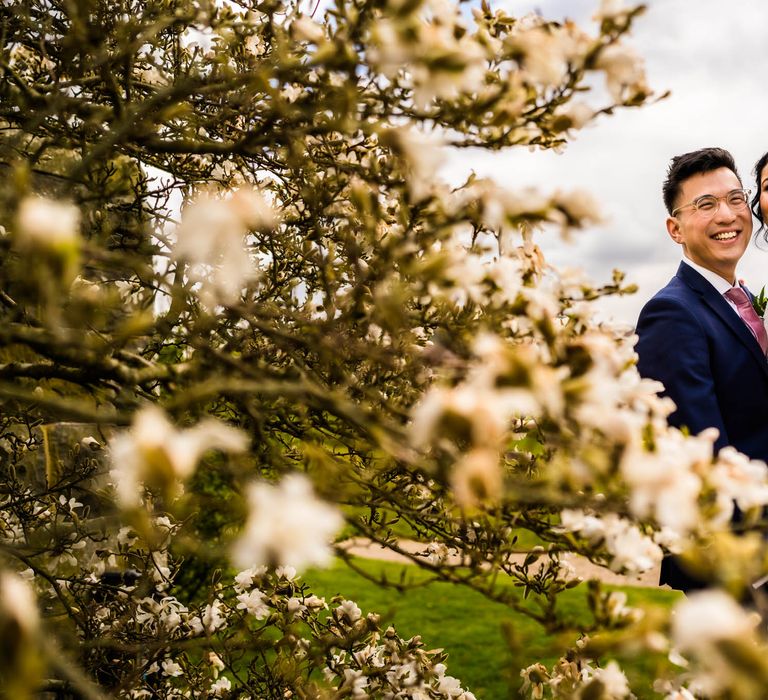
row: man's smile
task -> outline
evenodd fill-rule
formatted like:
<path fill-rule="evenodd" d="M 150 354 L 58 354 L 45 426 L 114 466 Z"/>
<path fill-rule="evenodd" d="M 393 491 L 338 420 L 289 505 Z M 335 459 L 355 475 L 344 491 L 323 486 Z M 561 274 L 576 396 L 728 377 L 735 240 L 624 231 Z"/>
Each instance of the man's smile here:
<path fill-rule="evenodd" d="M 734 230 L 729 230 L 717 233 L 711 236 L 714 240 L 722 241 L 731 240 L 737 237 L 740 231 Z"/>

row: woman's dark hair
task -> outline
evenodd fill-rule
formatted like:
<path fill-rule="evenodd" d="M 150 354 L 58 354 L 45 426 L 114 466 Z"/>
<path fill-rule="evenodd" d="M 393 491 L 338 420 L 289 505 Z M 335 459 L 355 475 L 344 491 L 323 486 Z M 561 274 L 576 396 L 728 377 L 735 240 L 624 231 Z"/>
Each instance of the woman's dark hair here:
<path fill-rule="evenodd" d="M 756 233 L 764 232 L 764 238 L 768 243 L 768 224 L 764 219 L 760 206 L 761 188 L 761 174 L 768 163 L 768 151 L 757 161 L 754 170 L 754 174 L 756 182 L 756 192 L 751 202 L 751 208 L 754 215 L 760 223 L 760 227 Z"/>

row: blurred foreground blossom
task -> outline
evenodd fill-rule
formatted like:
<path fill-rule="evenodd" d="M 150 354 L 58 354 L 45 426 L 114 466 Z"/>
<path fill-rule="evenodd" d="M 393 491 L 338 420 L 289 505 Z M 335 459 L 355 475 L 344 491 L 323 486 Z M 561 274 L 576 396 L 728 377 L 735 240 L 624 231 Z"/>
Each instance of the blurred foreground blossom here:
<path fill-rule="evenodd" d="M 662 549 L 649 537 L 643 534 L 637 525 L 612 513 L 601 517 L 573 509 L 566 509 L 561 512 L 561 527 L 563 531 L 576 533 L 593 544 L 603 543 L 611 558 L 609 565 L 613 571 L 626 571 L 633 574 L 645 571 L 659 564 L 663 555 Z"/>
<path fill-rule="evenodd" d="M 724 523 L 729 523 L 734 510 L 734 503 L 744 512 L 768 504 L 768 468 L 765 463 L 759 460 L 751 460 L 731 446 L 725 446 L 718 454 L 717 460 L 708 479 L 714 487 Z"/>
<path fill-rule="evenodd" d="M 77 207 L 71 204 L 36 196 L 26 197 L 21 203 L 17 212 L 16 225 L 17 233 L 20 243 L 30 247 L 45 248 L 53 250 L 65 249 L 79 244 L 80 211 Z"/>
<path fill-rule="evenodd" d="M 614 99 L 620 99 L 625 90 L 634 93 L 642 93 L 648 90 L 646 83 L 643 61 L 637 52 L 631 47 L 624 45 L 613 45 L 606 48 L 601 52 L 596 63 L 596 67 L 604 71 L 607 88 Z"/>
<path fill-rule="evenodd" d="M 724 640 L 733 640 L 751 637 L 759 620 L 756 615 L 749 613 L 725 592 L 716 590 L 705 590 L 691 593 L 675 607 L 672 619 L 672 635 L 675 646 L 682 653 L 690 652 L 707 654 L 711 652 L 713 645 Z"/>
<path fill-rule="evenodd" d="M 764 661 L 764 647 L 759 646 L 757 628 L 760 621 L 760 613 L 747 611 L 723 590 L 710 589 L 691 593 L 672 610 L 672 639 L 675 649 L 694 663 L 688 668 L 689 688 L 695 691 L 696 697 L 730 697 L 724 691 L 741 677 L 745 679 L 754 676 L 751 680 L 759 689 L 758 694 L 746 694 L 741 697 L 763 697 L 765 688 L 760 678 Z M 740 659 L 739 665 L 734 665 L 733 659 Z"/>
<path fill-rule="evenodd" d="M 451 485 L 457 503 L 462 506 L 472 507 L 484 501 L 497 502 L 501 499 L 503 492 L 503 484 L 499 453 L 495 450 L 479 448 L 468 452 L 454 465 L 451 477 Z"/>
<path fill-rule="evenodd" d="M 539 27 L 532 27 L 516 35 L 508 43 L 515 49 L 521 52 L 524 74 L 528 80 L 541 85 L 548 86 L 558 85 L 563 79 L 568 69 L 567 62 L 570 42 L 567 33 L 563 31 L 557 32 Z"/>
<path fill-rule="evenodd" d="M 600 6 L 593 17 L 596 21 L 601 22 L 607 20 L 618 20 L 624 18 L 633 8 L 626 5 L 625 0 L 601 0 Z"/>
<path fill-rule="evenodd" d="M 421 202 L 435 192 L 439 184 L 438 173 L 446 158 L 443 141 L 434 133 L 418 131 L 412 128 L 387 129 L 384 133 L 384 141 L 392 146 L 394 151 L 405 160 L 408 173 L 408 186 L 411 197 L 415 203 Z"/>
<path fill-rule="evenodd" d="M 301 41 L 305 41 L 317 44 L 323 40 L 324 36 L 324 31 L 322 25 L 318 23 L 310 17 L 306 16 L 299 16 L 291 24 L 290 29 L 291 33 L 296 40 Z"/>
<path fill-rule="evenodd" d="M 443 0 L 428 0 L 410 7 L 418 9 L 414 12 L 400 12 L 396 17 L 380 17 L 371 28 L 369 55 L 372 64 L 391 80 L 399 79 L 412 86 L 414 102 L 418 109 L 427 110 L 434 99 L 450 100 L 479 91 L 483 86 L 487 64 L 487 48 L 467 31 L 457 6 Z"/>
<path fill-rule="evenodd" d="M 298 474 L 292 474 L 283 478 L 276 486 L 265 482 L 251 484 L 248 491 L 249 515 L 242 534 L 233 547 L 232 557 L 235 564 L 244 568 L 266 564 L 270 566 L 288 565 L 300 570 L 312 565 L 326 565 L 331 557 L 330 541 L 342 525 L 343 519 L 337 510 L 315 496 L 311 484 L 307 478 Z"/>
<path fill-rule="evenodd" d="M 81 245 L 80 227 L 81 215 L 79 209 L 71 204 L 37 196 L 28 196 L 20 202 L 13 228 L 13 243 L 25 258 L 35 256 L 40 264 L 26 270 L 25 274 L 32 273 L 39 276 L 40 283 L 44 286 L 53 281 L 69 285 L 77 276 L 80 267 Z"/>
<path fill-rule="evenodd" d="M 2 684 L 3 697 L 25 700 L 32 697 L 32 690 L 37 687 L 42 669 L 42 663 L 37 642 L 40 625 L 40 619 L 35 597 L 32 588 L 21 576 L 7 571 L 0 571 L 0 636 L 3 646 L 3 652 L 0 656 L 0 677 Z"/>
<path fill-rule="evenodd" d="M 189 279 L 200 284 L 200 299 L 210 309 L 217 304 L 231 304 L 236 302 L 246 284 L 257 277 L 257 269 L 245 246 L 245 235 L 252 230 L 269 230 L 277 225 L 278 219 L 274 209 L 261 192 L 252 188 L 241 188 L 226 198 L 218 197 L 211 193 L 202 194 L 184 209 L 181 222 L 176 230 L 176 241 L 173 247 L 173 258 L 185 261 L 189 266 L 188 271 Z"/>
<path fill-rule="evenodd" d="M 209 448 L 234 453 L 244 451 L 248 445 L 248 440 L 244 433 L 213 419 L 204 420 L 194 427 L 180 430 L 173 426 L 163 411 L 155 406 L 149 406 L 138 412 L 130 429 L 115 438 L 111 443 L 110 450 L 118 501 L 126 508 L 139 504 L 140 486 L 141 482 L 172 497 L 177 495 L 180 481 L 191 476 L 200 458 Z"/>
<path fill-rule="evenodd" d="M 28 583 L 18 575 L 4 570 L 0 575 L 0 629 L 5 640 L 13 629 L 13 636 L 29 636 L 37 633 L 39 626 L 39 615 L 34 594 Z"/>
<path fill-rule="evenodd" d="M 700 519 L 698 499 L 702 486 L 702 475 L 712 458 L 712 447 L 717 431 L 707 431 L 696 437 L 689 437 L 671 429 L 658 436 L 655 450 L 651 452 L 638 444 L 632 444 L 626 450 L 621 462 L 621 472 L 631 489 L 630 506 L 637 517 L 654 516 L 657 522 L 681 533 L 687 533 L 696 528 Z"/>
<path fill-rule="evenodd" d="M 630 697 L 630 689 L 627 678 L 616 661 L 611 661 L 603 668 L 598 668 L 594 669 L 593 678 L 601 683 L 603 688 L 601 697 L 612 700 L 621 700 Z"/>

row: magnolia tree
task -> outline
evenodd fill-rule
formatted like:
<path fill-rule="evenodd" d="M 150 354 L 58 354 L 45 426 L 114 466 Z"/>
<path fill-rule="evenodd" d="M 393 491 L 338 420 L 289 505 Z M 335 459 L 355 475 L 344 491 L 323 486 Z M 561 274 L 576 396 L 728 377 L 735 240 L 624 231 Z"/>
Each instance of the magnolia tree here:
<path fill-rule="evenodd" d="M 9 698 L 232 698 L 351 697 L 471 699 L 472 691 L 448 673 L 441 651 L 429 651 L 346 598 L 319 598 L 301 572 L 346 554 L 338 541 L 359 534 L 407 556 L 437 579 L 468 587 L 535 619 L 568 644 L 558 664 L 511 670 L 523 697 L 633 698 L 621 664 L 640 655 L 657 660 L 656 697 L 759 698 L 768 682 L 768 643 L 758 625 L 750 584 L 768 571 L 765 545 L 756 530 L 768 495 L 765 466 L 726 448 L 712 459 L 713 434 L 687 435 L 665 426 L 672 405 L 635 371 L 631 335 L 593 321 L 591 300 L 629 290 L 620 273 L 601 287 L 573 269 L 550 267 L 536 242 L 538 233 L 566 235 L 599 219 L 597 204 L 584 192 L 513 191 L 473 175 L 456 188 L 439 178 L 442 153 L 450 149 L 561 148 L 575 131 L 617 108 L 641 106 L 652 98 L 640 60 L 623 40 L 642 8 L 603 0 L 590 28 L 440 0 L 342 0 L 321 10 L 274 0 L 87 0 L 21 0 L 2 3 L 1 179 L 0 422 L 0 692 Z M 621 595 L 590 584 L 591 623 L 575 622 L 558 607 L 558 594 L 577 585 L 561 555 L 574 551 L 616 571 L 635 574 L 656 565 L 666 551 L 676 552 L 714 588 L 681 601 L 672 611 L 629 608 Z M 395 530 L 423 541 L 427 559 L 401 551 Z M 512 557 L 522 532 L 541 543 L 523 560 Z M 729 526 L 735 502 L 744 514 L 738 536 Z"/>

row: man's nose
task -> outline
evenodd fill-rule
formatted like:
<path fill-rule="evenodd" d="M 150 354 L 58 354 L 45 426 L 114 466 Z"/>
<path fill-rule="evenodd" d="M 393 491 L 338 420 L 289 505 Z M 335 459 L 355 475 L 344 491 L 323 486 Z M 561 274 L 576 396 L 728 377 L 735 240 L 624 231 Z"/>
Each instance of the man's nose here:
<path fill-rule="evenodd" d="M 737 217 L 738 209 L 730 206 L 726 199 L 718 202 L 719 206 L 714 217 L 719 221 L 727 222 L 734 221 Z"/>

